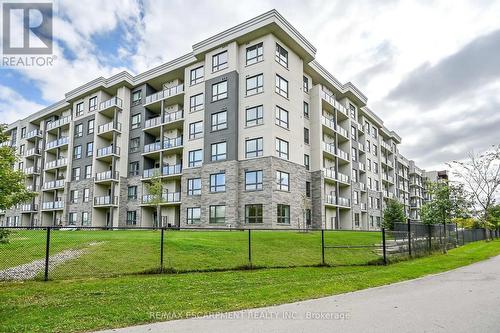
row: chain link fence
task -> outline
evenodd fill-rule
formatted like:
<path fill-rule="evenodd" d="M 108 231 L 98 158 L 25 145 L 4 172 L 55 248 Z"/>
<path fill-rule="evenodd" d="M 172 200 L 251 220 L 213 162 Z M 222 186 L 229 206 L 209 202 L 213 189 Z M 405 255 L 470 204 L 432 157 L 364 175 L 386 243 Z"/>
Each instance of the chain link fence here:
<path fill-rule="evenodd" d="M 397 224 L 393 231 L 367 231 L 287 229 L 185 228 L 165 228 L 161 229 L 147 228 L 115 228 L 111 229 L 90 227 L 72 228 L 41 227 L 35 228 L 13 227 L 0 229 L 9 231 L 8 241 L 0 242 L 0 280 L 55 280 L 108 277 L 133 274 L 174 273 L 244 269 L 322 266 L 343 266 L 384 264 L 404 258 L 426 255 L 445 247 L 450 248 L 480 240 L 498 238 L 498 230 L 464 230 L 451 226 L 444 227 L 439 225 Z"/>

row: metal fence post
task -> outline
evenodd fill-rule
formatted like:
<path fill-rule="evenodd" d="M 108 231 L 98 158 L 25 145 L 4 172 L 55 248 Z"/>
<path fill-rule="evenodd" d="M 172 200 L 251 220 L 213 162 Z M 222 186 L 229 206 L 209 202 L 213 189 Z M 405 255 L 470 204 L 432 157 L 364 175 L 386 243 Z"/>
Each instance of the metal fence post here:
<path fill-rule="evenodd" d="M 321 250 L 322 259 L 321 264 L 324 265 L 325 265 L 325 252 L 324 235 L 324 229 L 322 229 L 321 232 L 321 238 L 322 252 Z"/>
<path fill-rule="evenodd" d="M 161 228 L 161 232 L 160 257 L 160 273 L 163 273 L 164 267 L 164 232 L 165 228 L 163 227 Z"/>
<path fill-rule="evenodd" d="M 384 265 L 387 265 L 387 261 L 386 246 L 386 239 L 385 228 L 382 228 L 382 233 L 383 249 L 383 255 Z"/>
<path fill-rule="evenodd" d="M 458 229 L 458 225 L 456 222 L 455 224 L 456 240 L 456 247 L 460 246 L 459 245 L 459 238 Z"/>
<path fill-rule="evenodd" d="M 411 225 L 409 221 L 408 220 L 407 226 L 408 224 L 408 250 L 410 258 L 412 256 L 411 237 Z"/>
<path fill-rule="evenodd" d="M 46 242 L 45 261 L 44 280 L 44 281 L 48 281 L 49 267 L 50 246 L 50 242 L 51 236 L 50 238 L 51 226 L 47 227 Z"/>
<path fill-rule="evenodd" d="M 251 229 L 248 229 L 248 258 L 250 269 L 252 266 L 252 258 L 251 241 Z"/>
<path fill-rule="evenodd" d="M 431 224 L 429 224 L 427 225 L 428 231 L 428 249 L 430 253 L 432 250 L 432 228 Z"/>

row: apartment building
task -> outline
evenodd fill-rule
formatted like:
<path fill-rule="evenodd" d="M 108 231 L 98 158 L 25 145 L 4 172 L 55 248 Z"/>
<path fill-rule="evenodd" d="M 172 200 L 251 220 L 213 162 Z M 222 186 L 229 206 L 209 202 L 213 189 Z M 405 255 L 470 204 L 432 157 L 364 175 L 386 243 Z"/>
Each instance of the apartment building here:
<path fill-rule="evenodd" d="M 10 141 L 4 144 L 14 147 L 21 157 L 15 167 L 26 173 L 26 185 L 38 195 L 31 201 L 1 213 L 0 223 L 6 225 L 39 226 L 211 226 L 293 228 L 305 226 L 332 229 L 376 229 L 380 227 L 383 209 L 388 199 L 400 199 L 410 219 L 418 220 L 422 201 L 423 171 L 399 153 L 400 136 L 386 128 L 383 122 L 367 105 L 367 98 L 351 83 L 342 84 L 315 60 L 316 48 L 276 11 L 273 10 L 193 45 L 191 53 L 135 76 L 124 71 L 109 78 L 99 78 L 66 93 L 63 100 L 9 126 Z M 161 178 L 163 189 L 161 200 L 150 193 L 148 184 Z"/>

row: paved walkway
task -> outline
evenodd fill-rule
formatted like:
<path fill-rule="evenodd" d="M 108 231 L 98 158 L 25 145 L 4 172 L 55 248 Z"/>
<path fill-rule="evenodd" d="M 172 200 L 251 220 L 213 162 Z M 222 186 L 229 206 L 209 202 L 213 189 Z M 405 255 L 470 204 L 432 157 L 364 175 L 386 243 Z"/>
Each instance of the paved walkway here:
<path fill-rule="evenodd" d="M 234 312 L 211 317 L 178 320 L 115 330 L 103 331 L 107 333 L 114 332 L 124 333 L 195 332 L 236 332 L 240 333 L 255 332 L 440 332 L 500 332 L 500 256 L 492 259 L 447 272 L 422 278 L 371 289 L 313 300 L 251 310 Z"/>

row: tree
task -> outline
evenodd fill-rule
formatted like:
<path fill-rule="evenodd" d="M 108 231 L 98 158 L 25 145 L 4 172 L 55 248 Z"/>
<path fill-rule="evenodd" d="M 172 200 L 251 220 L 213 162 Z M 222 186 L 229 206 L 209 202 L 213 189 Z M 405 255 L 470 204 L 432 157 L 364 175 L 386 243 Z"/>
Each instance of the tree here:
<path fill-rule="evenodd" d="M 488 226 L 492 229 L 496 229 L 500 228 L 500 204 L 495 204 L 497 205 L 492 206 L 489 208 L 488 217 Z"/>
<path fill-rule="evenodd" d="M 399 223 L 404 223 L 406 219 L 404 210 L 404 206 L 398 201 L 393 199 L 389 199 L 388 203 L 384 211 L 384 220 L 383 224 L 384 228 L 390 230 L 394 230 L 394 223 L 401 222 Z"/>
<path fill-rule="evenodd" d="M 452 223 L 452 220 L 456 218 L 465 218 L 470 217 L 469 213 L 471 205 L 471 201 L 462 185 L 456 185 L 452 184 L 447 181 L 440 181 L 436 182 L 427 182 L 426 187 L 431 200 L 427 202 L 422 206 L 421 213 L 422 222 L 426 224 L 443 224 L 444 232 L 443 252 L 446 253 L 447 249 L 446 225 Z"/>
<path fill-rule="evenodd" d="M 155 227 L 161 226 L 161 219 L 162 221 L 161 212 L 161 204 L 163 201 L 163 185 L 162 180 L 158 173 L 155 173 L 151 179 L 147 186 L 148 187 L 148 191 L 151 197 L 150 201 L 148 202 L 155 206 L 157 219 Z"/>
<path fill-rule="evenodd" d="M 35 193 L 28 191 L 25 184 L 25 176 L 23 172 L 19 170 L 14 170 L 13 166 L 18 159 L 14 149 L 8 146 L 0 146 L 0 210 L 5 210 L 10 208 L 19 203 L 27 202 L 34 197 Z M 6 126 L 2 124 L 0 127 L 0 143 L 8 142 L 8 136 L 5 132 Z"/>
<path fill-rule="evenodd" d="M 454 161 L 447 164 L 452 170 L 452 174 L 458 178 L 458 179 L 472 195 L 474 199 L 474 206 L 477 211 L 477 215 L 486 223 L 490 209 L 495 203 L 495 198 L 500 188 L 500 145 L 494 145 L 488 150 L 480 155 L 473 152 L 468 153 L 467 158 L 463 161 Z"/>

